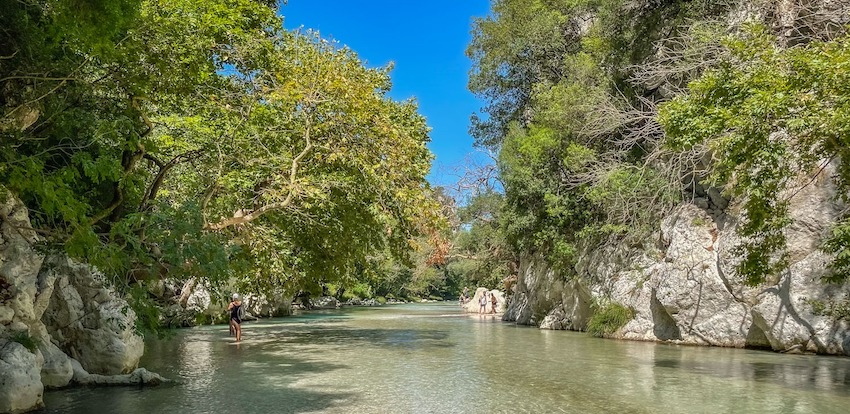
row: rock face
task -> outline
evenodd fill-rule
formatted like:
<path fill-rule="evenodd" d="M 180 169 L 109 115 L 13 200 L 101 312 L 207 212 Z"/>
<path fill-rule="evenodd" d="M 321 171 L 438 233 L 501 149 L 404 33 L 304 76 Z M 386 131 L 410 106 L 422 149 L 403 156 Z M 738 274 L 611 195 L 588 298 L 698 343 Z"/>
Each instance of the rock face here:
<path fill-rule="evenodd" d="M 692 204 L 681 205 L 661 223 L 655 246 L 639 248 L 622 245 L 608 246 L 583 254 L 577 266 L 580 277 L 568 281 L 561 278 L 538 257 L 529 257 L 523 263 L 517 283 L 517 290 L 505 315 L 505 320 L 552 329 L 584 330 L 593 312 L 593 303 L 615 302 L 633 308 L 637 316 L 611 336 L 616 338 L 700 345 L 765 348 L 777 351 L 798 351 L 850 355 L 850 324 L 817 312 L 817 304 L 848 300 L 850 296 L 850 285 L 826 285 L 820 281 L 831 258 L 817 249 L 843 207 L 834 202 L 835 187 L 831 180 L 822 176 L 808 185 L 799 184 L 789 206 L 793 222 L 786 231 L 790 267 L 778 277 L 757 288 L 744 286 L 734 269 L 740 259 L 733 251 L 740 241 L 735 231 L 739 207 L 733 202 L 719 215 Z"/>
<path fill-rule="evenodd" d="M 86 370 L 93 373 L 111 375 L 127 373 L 136 368 L 144 350 L 142 338 L 134 331 L 135 314 L 124 300 L 118 299 L 112 291 L 104 287 L 103 275 L 93 270 L 88 266 L 76 263 L 62 256 L 54 256 L 47 259 L 44 271 L 49 274 L 42 279 L 55 280 L 54 290 L 42 319 L 51 337 L 66 354 L 79 361 Z"/>
<path fill-rule="evenodd" d="M 40 317 L 36 312 L 49 293 L 41 289 L 37 282 L 43 259 L 31 246 L 39 240 L 35 233 L 26 229 L 30 227 L 27 213 L 24 207 L 0 188 L 0 412 L 17 412 L 29 410 L 42 406 L 43 385 L 40 379 L 40 372 L 44 363 L 44 358 L 38 349 L 31 351 L 17 341 L 29 340 L 34 343 L 46 339 L 40 336 L 45 333 L 43 329 L 39 329 Z M 29 329 L 35 327 L 34 332 Z"/>
<path fill-rule="evenodd" d="M 109 375 L 129 372 L 135 370 L 143 351 L 143 339 L 134 332 L 135 316 L 125 301 L 104 286 L 102 275 L 89 266 L 77 263 L 60 254 L 51 253 L 47 257 L 34 247 L 40 238 L 31 228 L 26 208 L 0 187 L 0 412 L 24 412 L 43 406 L 42 396 L 45 388 L 65 387 L 74 382 L 74 364 L 78 365 L 80 372 Z"/>
<path fill-rule="evenodd" d="M 335 297 L 327 296 L 322 296 L 311 300 L 312 309 L 326 309 L 331 310 L 336 309 L 340 307 L 340 303 Z"/>

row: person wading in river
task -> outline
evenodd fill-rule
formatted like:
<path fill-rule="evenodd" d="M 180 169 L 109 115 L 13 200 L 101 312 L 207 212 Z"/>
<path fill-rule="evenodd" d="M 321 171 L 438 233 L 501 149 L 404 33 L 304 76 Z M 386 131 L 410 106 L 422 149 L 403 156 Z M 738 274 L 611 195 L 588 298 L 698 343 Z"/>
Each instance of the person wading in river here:
<path fill-rule="evenodd" d="M 236 342 L 241 342 L 241 324 L 242 320 L 241 317 L 242 303 L 238 294 L 234 293 L 232 296 L 232 300 L 229 305 L 227 309 L 230 313 L 230 325 L 231 329 L 236 335 Z"/>
<path fill-rule="evenodd" d="M 496 312 L 497 304 L 498 302 L 496 297 L 494 293 L 491 293 L 490 296 L 491 300 L 492 312 L 494 315 Z"/>
<path fill-rule="evenodd" d="M 487 300 L 487 292 L 483 292 L 482 295 L 479 300 L 479 314 L 481 314 L 485 313 L 486 306 Z"/>

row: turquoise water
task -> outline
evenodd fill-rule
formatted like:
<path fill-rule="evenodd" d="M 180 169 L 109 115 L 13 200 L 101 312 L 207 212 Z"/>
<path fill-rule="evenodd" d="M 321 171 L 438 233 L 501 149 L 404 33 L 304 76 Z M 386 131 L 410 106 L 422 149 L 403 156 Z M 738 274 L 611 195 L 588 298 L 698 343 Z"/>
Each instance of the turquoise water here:
<path fill-rule="evenodd" d="M 44 397 L 48 413 L 376 413 L 492 413 L 496 412 L 575 413 L 850 413 L 850 358 L 778 354 L 736 349 L 687 347 L 597 339 L 577 332 L 547 331 L 505 323 L 491 317 L 461 314 L 455 304 L 420 304 L 348 309 L 244 324 L 244 343 L 235 345 L 225 325 L 182 330 L 170 341 L 150 341 L 141 365 L 175 380 L 180 384 L 150 388 L 80 388 L 48 392 Z"/>

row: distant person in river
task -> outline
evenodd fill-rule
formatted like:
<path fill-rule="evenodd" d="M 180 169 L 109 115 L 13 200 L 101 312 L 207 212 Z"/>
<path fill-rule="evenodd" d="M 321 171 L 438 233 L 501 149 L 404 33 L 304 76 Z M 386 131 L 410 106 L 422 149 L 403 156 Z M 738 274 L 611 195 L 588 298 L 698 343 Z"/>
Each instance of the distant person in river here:
<path fill-rule="evenodd" d="M 487 302 L 487 292 L 483 292 L 479 300 L 479 314 L 481 314 L 485 313 L 486 306 Z"/>
<path fill-rule="evenodd" d="M 496 313 L 496 309 L 498 302 L 495 294 L 491 293 L 490 296 L 492 309 L 492 313 L 495 314 Z"/>
<path fill-rule="evenodd" d="M 469 291 L 467 287 L 464 287 L 464 288 L 459 300 L 460 301 L 460 305 L 463 306 L 470 300 Z"/>
<path fill-rule="evenodd" d="M 227 309 L 230 313 L 230 325 L 232 332 L 235 332 L 236 338 L 236 342 L 241 342 L 241 312 L 243 304 L 240 299 L 239 295 L 235 292 L 232 296 L 232 300 L 229 305 Z"/>

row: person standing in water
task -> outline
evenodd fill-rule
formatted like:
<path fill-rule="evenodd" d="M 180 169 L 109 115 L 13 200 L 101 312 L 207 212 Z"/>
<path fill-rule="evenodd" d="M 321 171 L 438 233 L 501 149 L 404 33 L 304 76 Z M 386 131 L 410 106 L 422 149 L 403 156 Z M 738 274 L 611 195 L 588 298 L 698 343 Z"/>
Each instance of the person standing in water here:
<path fill-rule="evenodd" d="M 230 313 L 230 325 L 231 329 L 235 332 L 236 336 L 236 342 L 241 342 L 241 313 L 242 303 L 238 294 L 234 293 L 232 296 L 232 300 L 229 305 L 227 309 Z"/>
<path fill-rule="evenodd" d="M 495 315 L 498 302 L 497 298 L 494 292 L 490 294 L 492 309 L 492 313 Z"/>
<path fill-rule="evenodd" d="M 479 314 L 481 314 L 485 313 L 486 306 L 487 300 L 487 294 L 486 292 L 482 292 L 482 294 L 480 298 L 479 299 Z"/>

